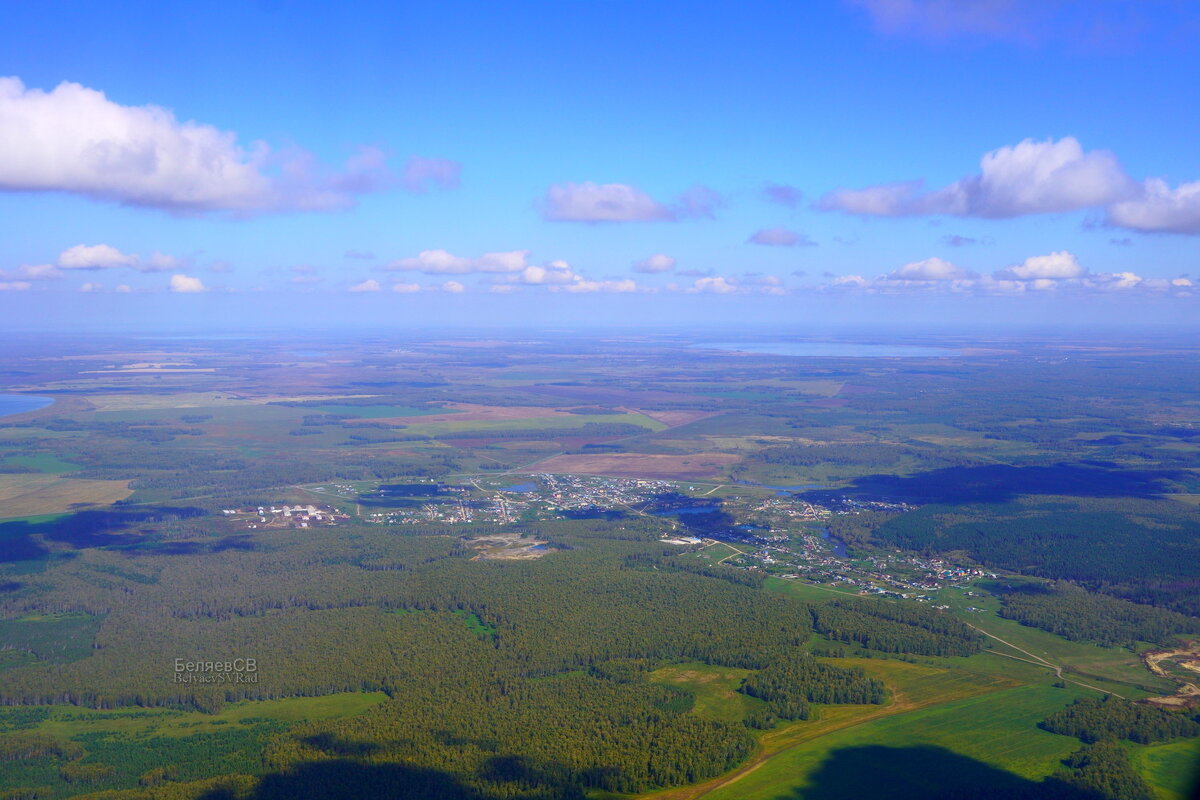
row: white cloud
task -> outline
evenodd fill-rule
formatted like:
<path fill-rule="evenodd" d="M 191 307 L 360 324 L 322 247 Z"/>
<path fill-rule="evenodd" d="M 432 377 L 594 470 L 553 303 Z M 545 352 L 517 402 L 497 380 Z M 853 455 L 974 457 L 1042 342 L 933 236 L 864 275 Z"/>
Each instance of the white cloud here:
<path fill-rule="evenodd" d="M 22 265 L 13 271 L 0 270 L 0 280 L 19 279 L 25 281 L 54 279 L 62 277 L 64 273 L 56 266 L 51 264 L 41 264 L 37 265 Z"/>
<path fill-rule="evenodd" d="M 783 227 L 761 228 L 747 239 L 748 243 L 771 246 L 815 246 L 816 242 L 812 241 L 807 235 L 795 232 Z"/>
<path fill-rule="evenodd" d="M 941 214 L 972 217 L 1003 218 L 1032 214 L 1063 212 L 1113 203 L 1137 194 L 1137 185 L 1123 170 L 1112 152 L 1098 150 L 1085 153 L 1076 138 L 1066 137 L 1058 141 L 1041 142 L 1027 139 L 1014 146 L 1002 147 L 983 155 L 979 172 L 933 192 L 922 192 L 923 183 L 919 181 L 878 185 L 859 190 L 841 189 L 824 196 L 818 204 L 821 208 L 865 215 L 894 216 Z"/>
<path fill-rule="evenodd" d="M 675 267 L 677 262 L 673 257 L 659 253 L 634 263 L 633 270 L 640 273 L 662 273 L 672 271 Z"/>
<path fill-rule="evenodd" d="M 1048 255 L 1027 257 L 1023 263 L 1005 268 L 996 272 L 995 277 L 1000 280 L 1030 281 L 1047 280 L 1052 281 L 1079 278 L 1086 274 L 1087 270 L 1080 265 L 1074 255 L 1067 251 L 1057 251 Z"/>
<path fill-rule="evenodd" d="M 103 284 L 92 282 L 85 282 L 80 287 L 80 291 L 86 293 L 91 293 L 101 291 L 103 290 Z"/>
<path fill-rule="evenodd" d="M 624 184 L 598 184 L 591 182 L 577 183 L 568 182 L 550 185 L 541 203 L 543 215 L 546 219 L 558 221 L 607 222 L 668 220 L 674 217 L 671 211 L 637 188 Z"/>
<path fill-rule="evenodd" d="M 891 280 L 902 281 L 943 281 L 965 279 L 975 277 L 973 273 L 952 263 L 936 257 L 905 264 L 896 270 L 887 277 Z"/>
<path fill-rule="evenodd" d="M 435 186 L 445 189 L 458 188 L 460 179 L 461 164 L 444 158 L 414 156 L 407 160 L 402 173 L 401 182 L 408 191 L 422 193 Z"/>
<path fill-rule="evenodd" d="M 421 286 L 416 283 L 409 283 L 401 282 L 393 284 L 391 288 L 393 292 L 400 293 L 415 293 L 421 291 Z"/>
<path fill-rule="evenodd" d="M 465 291 L 465 287 L 462 283 L 451 280 L 443 283 L 441 287 L 444 292 L 451 293 L 461 293 Z"/>
<path fill-rule="evenodd" d="M 207 290 L 200 279 L 182 274 L 176 274 L 170 277 L 169 286 L 170 292 L 181 293 L 199 293 Z"/>
<path fill-rule="evenodd" d="M 24 291 L 30 289 L 32 284 L 27 281 L 0 281 L 0 291 Z"/>
<path fill-rule="evenodd" d="M 457 256 L 442 249 L 421 251 L 415 258 L 400 259 L 389 264 L 384 268 L 394 271 L 417 271 L 427 274 L 511 273 L 519 272 L 526 267 L 529 251 L 525 250 L 487 253 L 477 258 L 469 258 Z"/>
<path fill-rule="evenodd" d="M 628 293 L 637 291 L 638 287 L 635 281 L 628 279 L 593 281 L 580 278 L 574 282 L 560 287 L 551 287 L 554 289 L 574 293 L 593 293 L 597 292 Z"/>
<path fill-rule="evenodd" d="M 80 244 L 67 249 L 59 255 L 57 263 L 60 268 L 67 269 L 93 270 L 136 266 L 139 261 L 137 254 L 126 254 L 106 244 L 86 245 Z"/>
<path fill-rule="evenodd" d="M 733 293 L 738 291 L 738 287 L 721 276 L 715 276 L 713 277 L 706 277 L 697 279 L 687 291 L 691 293 L 704 293 L 727 294 Z"/>
<path fill-rule="evenodd" d="M 525 268 L 517 277 L 517 281 L 524 284 L 543 285 L 566 285 L 582 279 L 576 275 L 567 262 L 559 260 L 544 266 L 531 265 Z"/>
<path fill-rule="evenodd" d="M 1138 231 L 1200 234 L 1200 181 L 1185 183 L 1172 190 L 1163 179 L 1151 178 L 1143 183 L 1140 195 L 1135 198 L 1113 204 L 1108 210 L 1108 220 L 1110 224 Z"/>
<path fill-rule="evenodd" d="M 381 291 L 381 284 L 376 280 L 372 279 L 368 279 L 349 287 L 348 291 L 356 293 L 377 292 Z"/>
<path fill-rule="evenodd" d="M 68 81 L 49 91 L 27 89 L 17 77 L 0 78 L 0 189 L 15 191 L 61 191 L 126 205 L 163 209 L 173 213 L 229 212 L 241 216 L 267 212 L 331 210 L 353 205 L 355 195 L 380 188 L 390 180 L 381 151 L 364 147 L 338 172 L 317 166 L 311 154 L 295 149 L 274 155 L 262 141 L 243 149 L 234 133 L 193 121 L 179 122 L 171 111 L 157 106 L 123 106 L 108 99 L 102 92 Z"/>

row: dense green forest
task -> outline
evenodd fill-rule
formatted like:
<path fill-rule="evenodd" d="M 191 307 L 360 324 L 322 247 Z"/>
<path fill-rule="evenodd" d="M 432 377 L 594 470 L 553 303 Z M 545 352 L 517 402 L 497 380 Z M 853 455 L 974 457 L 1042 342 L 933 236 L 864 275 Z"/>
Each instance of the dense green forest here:
<path fill-rule="evenodd" d="M 1125 739 L 1142 744 L 1200 735 L 1200 724 L 1185 711 L 1172 711 L 1136 703 L 1111 695 L 1081 698 L 1042 722 L 1041 727 L 1052 732 L 1075 737 L 1086 743 L 1092 743 L 1105 739 Z"/>
<path fill-rule="evenodd" d="M 1102 645 L 1126 645 L 1132 648 L 1139 641 L 1166 644 L 1171 642 L 1177 634 L 1200 633 L 1200 618 L 1086 591 L 1066 581 L 1058 581 L 1047 584 L 1022 583 L 1010 587 L 996 586 L 1003 602 L 1001 615 L 1075 641 L 1087 641 Z"/>

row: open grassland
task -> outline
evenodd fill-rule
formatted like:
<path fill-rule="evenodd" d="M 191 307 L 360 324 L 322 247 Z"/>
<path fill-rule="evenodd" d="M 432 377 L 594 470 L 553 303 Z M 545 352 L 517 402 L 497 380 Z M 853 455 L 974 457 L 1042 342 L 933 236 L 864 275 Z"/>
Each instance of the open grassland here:
<path fill-rule="evenodd" d="M 691 712 L 707 719 L 739 723 L 751 711 L 765 705 L 764 701 L 748 696 L 737 691 L 746 677 L 754 672 L 750 670 L 709 665 L 697 662 L 668 666 L 652 672 L 650 676 L 651 680 L 686 690 L 693 695 L 695 704 Z"/>
<path fill-rule="evenodd" d="M 132 493 L 127 480 L 92 480 L 61 478 L 57 476 L 37 473 L 0 474 L 0 519 L 52 514 L 69 510 L 81 506 L 107 504 L 126 498 Z"/>
<path fill-rule="evenodd" d="M 739 460 L 736 455 L 721 453 L 703 453 L 692 455 L 651 455 L 631 453 L 596 455 L 559 455 L 536 463 L 525 468 L 523 472 L 603 475 L 620 477 L 672 479 L 707 478 L 718 476 L 725 472 L 729 465 Z"/>
<path fill-rule="evenodd" d="M 907 718 L 910 712 L 979 696 L 1011 691 L 1016 682 L 1002 677 L 882 659 L 829 659 L 830 664 L 859 667 L 887 685 L 890 697 L 885 705 L 852 705 L 818 706 L 816 719 L 783 724 L 759 736 L 759 751 L 751 761 L 731 774 L 700 784 L 644 795 L 655 800 L 692 800 L 703 797 L 749 800 L 754 797 L 775 798 L 788 790 L 788 778 L 795 770 L 794 763 L 813 748 L 819 748 L 828 736 L 844 729 L 857 729 L 872 721 L 895 717 Z M 708 702 L 720 702 L 721 680 L 713 679 L 703 691 Z M 1072 696 L 1066 692 L 1056 695 L 1064 705 Z"/>
<path fill-rule="evenodd" d="M 1191 792 L 1200 792 L 1200 739 L 1192 739 L 1147 746 L 1129 745 L 1131 759 L 1161 800 L 1188 800 L 1195 797 Z"/>

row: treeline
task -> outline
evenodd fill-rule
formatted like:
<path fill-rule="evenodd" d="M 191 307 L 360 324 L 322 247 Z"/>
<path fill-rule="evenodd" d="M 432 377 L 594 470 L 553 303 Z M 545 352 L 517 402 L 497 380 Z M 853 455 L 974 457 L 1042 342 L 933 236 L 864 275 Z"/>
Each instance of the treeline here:
<path fill-rule="evenodd" d="M 1075 737 L 1088 744 L 1107 739 L 1126 739 L 1140 744 L 1144 744 L 1200 735 L 1200 724 L 1182 712 L 1172 711 L 1136 703 L 1110 695 L 1101 698 L 1089 697 L 1079 698 L 1071 705 L 1055 713 L 1040 723 L 1039 727 L 1050 732 Z"/>
<path fill-rule="evenodd" d="M 1050 584 L 1024 584 L 1015 587 L 999 589 L 1003 603 L 1000 614 L 1025 625 L 1042 629 L 1073 641 L 1085 641 L 1107 646 L 1127 646 L 1132 649 L 1138 641 L 1167 644 L 1178 634 L 1200 632 L 1200 619 L 1168 610 L 1089 592 L 1066 581 L 1057 581 Z"/>
<path fill-rule="evenodd" d="M 904 653 L 935 656 L 966 656 L 982 651 L 982 636 L 964 623 L 937 610 L 913 604 L 901 604 L 878 600 L 849 598 L 829 601 L 811 608 L 814 630 L 828 638 L 858 644 L 866 648 L 887 653 Z"/>
<path fill-rule="evenodd" d="M 840 704 L 882 704 L 887 697 L 883 683 L 867 676 L 861 669 L 838 667 L 820 662 L 807 653 L 794 651 L 780 655 L 766 667 L 747 678 L 740 689 L 744 694 L 767 701 L 769 713 L 781 719 L 808 719 L 811 712 L 809 703 Z"/>

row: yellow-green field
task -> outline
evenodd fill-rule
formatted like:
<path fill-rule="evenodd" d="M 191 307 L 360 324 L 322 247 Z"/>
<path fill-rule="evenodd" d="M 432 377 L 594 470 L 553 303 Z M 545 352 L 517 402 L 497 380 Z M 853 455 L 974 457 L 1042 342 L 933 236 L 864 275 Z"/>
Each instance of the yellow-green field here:
<path fill-rule="evenodd" d="M 0 475 L 0 519 L 14 518 L 58 513 L 83 505 L 108 504 L 126 498 L 132 493 L 128 481 L 75 479 L 36 473 Z"/>

